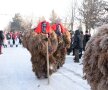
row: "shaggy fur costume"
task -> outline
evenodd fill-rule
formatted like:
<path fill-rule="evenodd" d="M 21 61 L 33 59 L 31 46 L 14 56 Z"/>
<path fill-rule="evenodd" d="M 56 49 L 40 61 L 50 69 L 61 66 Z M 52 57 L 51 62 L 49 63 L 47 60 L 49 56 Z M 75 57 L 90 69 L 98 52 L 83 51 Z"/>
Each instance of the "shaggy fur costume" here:
<path fill-rule="evenodd" d="M 57 50 L 54 54 L 55 59 L 56 57 L 57 63 L 57 68 L 58 68 L 62 67 L 65 62 L 65 58 L 67 53 L 67 48 L 69 48 L 70 47 L 71 39 L 70 40 L 71 36 L 70 34 L 67 30 L 65 33 L 64 32 L 62 36 L 58 36 L 58 45 Z"/>
<path fill-rule="evenodd" d="M 31 31 L 27 31 L 27 33 L 26 31 L 23 37 L 23 46 L 28 49 L 31 54 L 31 60 L 32 64 L 33 72 L 35 72 L 35 75 L 39 78 L 47 77 L 47 67 L 46 52 L 47 38 L 45 34 L 41 34 L 43 33 L 38 34 L 35 32 Z M 56 71 L 58 66 L 62 66 L 64 64 L 66 52 L 66 48 L 68 48 L 70 44 L 70 34 L 68 31 L 64 33 L 62 37 L 57 37 L 56 33 L 54 32 L 51 33 L 48 38 L 48 44 L 49 58 L 50 66 L 49 71 L 50 69 L 50 75 L 54 72 Z"/>
<path fill-rule="evenodd" d="M 47 36 L 46 35 L 41 33 L 42 34 L 38 34 L 32 31 L 28 31 L 27 33 L 26 31 L 23 37 L 23 46 L 29 50 L 31 54 L 31 59 L 33 70 L 37 76 L 38 78 L 47 77 L 47 62 L 46 57 L 47 51 L 46 53 L 47 49 L 46 51 L 47 40 Z M 53 55 L 52 57 L 53 53 L 57 50 L 58 43 L 56 34 L 53 32 L 52 32 L 49 37 L 48 39 L 49 49 L 49 58 L 50 64 L 53 68 L 54 69 L 50 69 L 50 74 L 52 74 L 52 72 L 56 70 L 56 66 L 53 64 L 57 62 L 54 61 L 56 61 L 54 57 L 53 59 Z"/>
<path fill-rule="evenodd" d="M 85 77 L 90 85 L 91 86 L 91 90 L 108 90 L 108 23 L 107 25 L 103 25 L 103 26 L 99 28 L 98 33 L 97 33 L 92 37 L 91 38 L 88 42 L 86 46 L 86 50 L 85 50 L 83 63 L 84 65 L 83 69 L 85 76 Z"/>

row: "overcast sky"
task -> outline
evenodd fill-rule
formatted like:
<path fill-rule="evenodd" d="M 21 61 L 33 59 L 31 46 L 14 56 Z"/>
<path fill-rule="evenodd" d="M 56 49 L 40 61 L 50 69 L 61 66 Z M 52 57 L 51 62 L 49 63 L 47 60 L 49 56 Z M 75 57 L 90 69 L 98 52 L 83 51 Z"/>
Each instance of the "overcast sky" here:
<path fill-rule="evenodd" d="M 11 19 L 14 15 L 15 13 L 19 13 L 23 16 L 31 16 L 35 18 L 43 16 L 47 18 L 49 18 L 51 14 L 51 12 L 54 8 L 55 12 L 59 15 L 58 16 L 62 18 L 66 16 L 67 14 L 68 9 L 72 6 L 71 5 L 72 0 L 0 0 L 0 29 L 3 29 Z"/>

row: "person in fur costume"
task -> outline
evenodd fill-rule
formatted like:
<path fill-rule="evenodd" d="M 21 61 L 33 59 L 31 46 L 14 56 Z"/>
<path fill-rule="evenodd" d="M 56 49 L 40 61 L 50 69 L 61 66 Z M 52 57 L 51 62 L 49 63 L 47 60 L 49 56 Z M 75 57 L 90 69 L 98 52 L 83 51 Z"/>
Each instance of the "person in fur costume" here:
<path fill-rule="evenodd" d="M 97 33 L 93 36 L 91 38 L 88 42 L 86 46 L 84 55 L 83 59 L 84 57 L 83 62 L 83 71 L 85 75 L 85 80 L 86 78 L 91 87 L 91 90 L 108 90 L 108 24 L 107 24 L 105 25 L 104 25 L 99 28 Z"/>
<path fill-rule="evenodd" d="M 58 23 L 58 22 L 52 25 L 52 29 L 54 30 L 57 35 L 58 43 L 57 51 L 54 53 L 54 57 L 56 58 L 57 62 L 57 68 L 63 67 L 61 66 L 65 63 L 65 59 L 67 52 L 67 48 L 71 47 L 70 46 L 71 40 L 71 36 L 68 30 L 67 31 L 65 27 L 64 29 L 64 27 L 60 22 Z"/>
<path fill-rule="evenodd" d="M 47 61 L 46 59 L 47 49 L 46 46 L 48 41 L 48 45 L 49 59 L 50 64 L 49 67 L 50 65 L 49 72 L 50 70 L 50 75 L 57 70 L 56 61 L 53 55 L 53 54 L 57 49 L 58 43 L 57 39 L 57 35 L 53 31 L 51 32 L 51 29 L 48 22 L 44 21 L 45 22 L 40 22 L 36 30 L 35 31 L 35 32 L 31 30 L 30 31 L 26 31 L 24 34 L 22 44 L 23 42 L 23 46 L 29 50 L 31 54 L 31 59 L 33 71 L 37 77 L 38 78 L 46 78 L 47 76 Z M 49 36 L 48 39 L 46 34 L 46 32 Z M 47 29 L 44 28 L 47 27 Z M 49 28 L 50 30 L 48 30 Z"/>
<path fill-rule="evenodd" d="M 41 22 L 40 22 L 35 30 L 29 30 L 25 32 L 22 41 L 23 39 L 22 43 L 24 47 L 28 49 L 31 55 L 32 69 L 35 74 L 37 77 L 38 78 L 46 78 L 47 76 L 47 63 L 46 56 L 47 52 L 46 47 L 48 41 L 48 45 L 49 59 L 49 63 L 50 63 L 49 67 L 50 75 L 56 71 L 57 71 L 57 67 L 64 64 L 65 57 L 66 53 L 66 48 L 68 48 L 70 44 L 70 34 L 67 30 L 65 33 L 62 33 L 62 38 L 60 39 L 58 39 L 58 37 L 56 33 L 52 30 L 51 29 L 51 28 L 48 22 L 45 21 Z M 48 34 L 48 39 L 46 35 L 46 34 Z"/>

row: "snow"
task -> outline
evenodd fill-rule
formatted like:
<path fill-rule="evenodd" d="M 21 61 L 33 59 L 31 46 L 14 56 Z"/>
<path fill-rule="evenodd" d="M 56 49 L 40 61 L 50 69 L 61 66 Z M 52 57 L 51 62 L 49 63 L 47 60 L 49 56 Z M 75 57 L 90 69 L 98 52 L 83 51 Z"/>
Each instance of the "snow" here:
<path fill-rule="evenodd" d="M 80 59 L 80 63 L 74 63 L 73 60 L 73 56 L 71 55 L 67 55 L 66 58 L 66 62 L 63 67 L 60 68 L 57 72 L 50 76 L 50 83 L 48 86 L 48 80 L 46 79 L 40 79 L 42 80 L 37 79 L 35 75 L 32 71 L 32 65 L 30 60 L 31 56 L 29 52 L 24 48 L 22 46 L 16 47 L 15 46 L 11 48 L 9 47 L 7 48 L 3 48 L 3 53 L 4 54 L 0 55 L 0 90 L 90 90 L 90 89 L 89 85 L 88 85 L 86 80 L 83 80 L 83 74 L 82 69 L 83 67 Z"/>

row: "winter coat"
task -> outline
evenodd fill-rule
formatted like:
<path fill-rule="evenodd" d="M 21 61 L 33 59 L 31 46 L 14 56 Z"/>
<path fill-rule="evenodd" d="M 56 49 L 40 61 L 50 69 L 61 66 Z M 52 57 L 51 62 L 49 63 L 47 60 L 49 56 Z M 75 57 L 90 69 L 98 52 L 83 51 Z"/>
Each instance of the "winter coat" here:
<path fill-rule="evenodd" d="M 83 45 L 84 51 L 85 49 L 86 43 L 88 42 L 91 36 L 89 35 L 91 34 L 85 34 L 84 36 Z"/>
<path fill-rule="evenodd" d="M 16 39 L 16 34 L 14 32 L 12 35 L 12 39 Z"/>
<path fill-rule="evenodd" d="M 6 36 L 7 40 L 11 39 L 11 37 L 10 33 L 7 33 Z"/>
<path fill-rule="evenodd" d="M 84 36 L 82 33 L 80 36 L 81 40 L 80 44 L 81 42 L 81 48 L 83 48 L 83 44 Z"/>
<path fill-rule="evenodd" d="M 81 42 L 80 31 L 78 30 L 76 30 L 74 35 L 73 44 L 73 48 L 76 49 L 80 49 L 81 47 Z"/>
<path fill-rule="evenodd" d="M 3 31 L 0 31 L 0 45 L 3 45 L 4 35 L 3 36 Z"/>

